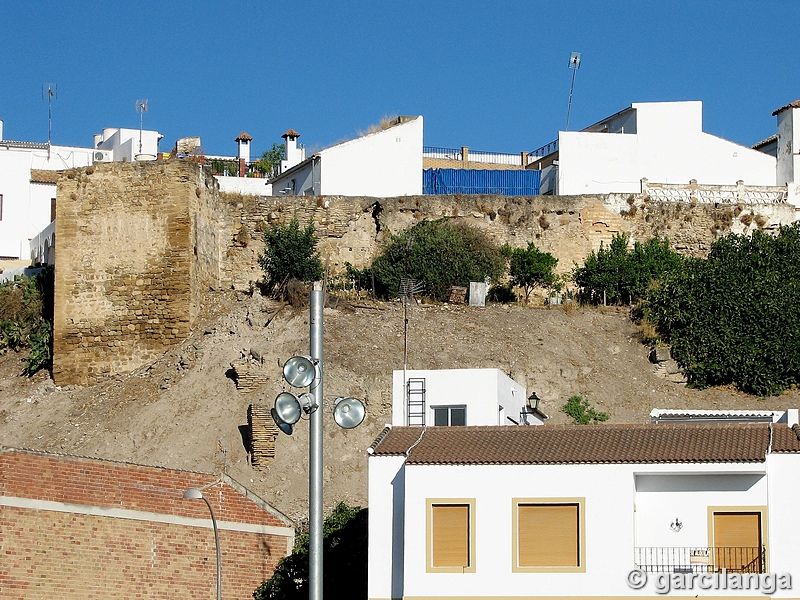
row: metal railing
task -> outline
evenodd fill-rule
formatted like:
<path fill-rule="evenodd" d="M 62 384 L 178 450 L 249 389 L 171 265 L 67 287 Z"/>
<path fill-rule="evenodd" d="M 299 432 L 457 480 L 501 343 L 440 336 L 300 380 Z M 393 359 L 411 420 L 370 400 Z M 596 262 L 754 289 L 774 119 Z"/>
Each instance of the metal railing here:
<path fill-rule="evenodd" d="M 635 564 L 637 569 L 648 572 L 685 572 L 689 573 L 720 572 L 724 569 L 730 573 L 764 573 L 766 569 L 766 558 L 765 547 L 635 547 Z"/>
<path fill-rule="evenodd" d="M 515 166 L 524 166 L 522 163 L 522 154 L 515 154 L 474 150 L 466 148 L 466 161 L 488 164 L 495 164 Z M 448 148 L 429 146 L 423 147 L 423 157 L 431 159 L 451 160 L 464 161 L 464 148 Z"/>
<path fill-rule="evenodd" d="M 557 152 L 559 148 L 558 139 L 557 139 L 549 143 L 528 153 L 528 157 L 544 157 Z"/>

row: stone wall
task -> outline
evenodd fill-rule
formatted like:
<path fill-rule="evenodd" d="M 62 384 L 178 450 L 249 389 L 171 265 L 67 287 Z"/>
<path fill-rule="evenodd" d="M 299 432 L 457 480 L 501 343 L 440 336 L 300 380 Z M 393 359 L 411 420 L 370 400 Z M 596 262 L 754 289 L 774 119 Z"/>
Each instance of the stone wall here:
<path fill-rule="evenodd" d="M 69 171 L 59 180 L 56 234 L 58 248 L 55 282 L 54 347 L 53 376 L 57 385 L 90 383 L 107 374 L 128 372 L 162 355 L 166 347 L 185 338 L 196 317 L 202 292 L 219 283 L 222 239 L 227 238 L 224 207 L 219 204 L 215 181 L 190 161 L 158 162 L 146 163 L 110 163 Z"/>
<path fill-rule="evenodd" d="M 539 249 L 551 253 L 559 259 L 557 272 L 568 272 L 603 244 L 608 245 L 615 234 L 628 233 L 633 241 L 645 241 L 654 236 L 667 237 L 678 251 L 692 256 L 704 256 L 715 239 L 730 232 L 743 233 L 757 229 L 770 230 L 797 220 L 795 207 L 785 204 L 712 204 L 656 202 L 639 195 L 507 197 L 503 196 L 456 195 L 452 196 L 418 196 L 387 198 L 292 196 L 239 200 L 233 230 L 244 228 L 248 233 L 248 247 L 230 247 L 225 268 L 227 280 L 231 285 L 245 287 L 262 276 L 255 259 L 264 248 L 260 232 L 265 225 L 297 217 L 302 224 L 313 222 L 320 240 L 318 247 L 323 263 L 334 273 L 344 271 L 345 261 L 359 268 L 368 265 L 391 236 L 423 219 L 454 218 L 482 230 L 499 244 L 522 247 L 533 241 Z"/>
<path fill-rule="evenodd" d="M 257 258 L 263 250 L 263 231 L 269 224 L 297 218 L 302 225 L 313 221 L 319 238 L 318 251 L 330 274 L 343 273 L 347 262 L 358 268 L 368 266 L 391 236 L 424 219 L 453 218 L 479 229 L 498 243 L 522 248 L 531 242 L 560 259 L 556 271 L 566 273 L 618 233 L 628 233 L 634 241 L 667 236 L 678 251 L 699 257 L 707 253 L 714 239 L 731 231 L 739 233 L 760 229 L 769 230 L 796 220 L 796 208 L 787 204 L 718 204 L 658 202 L 641 195 L 507 197 L 482 195 L 414 196 L 387 198 L 349 197 L 260 197 L 219 193 L 216 181 L 191 160 L 146 163 L 109 163 L 67 172 L 58 183 L 53 376 L 56 384 L 88 384 L 106 375 L 129 372 L 159 357 L 167 347 L 185 338 L 197 318 L 204 292 L 215 287 L 249 290 L 263 277 Z"/>

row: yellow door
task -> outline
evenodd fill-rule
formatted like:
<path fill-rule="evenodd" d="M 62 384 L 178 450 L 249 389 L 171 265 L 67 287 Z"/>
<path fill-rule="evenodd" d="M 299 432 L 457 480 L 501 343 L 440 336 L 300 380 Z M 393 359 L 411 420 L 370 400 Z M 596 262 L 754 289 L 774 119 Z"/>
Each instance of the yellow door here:
<path fill-rule="evenodd" d="M 726 569 L 730 572 L 761 572 L 762 567 L 761 552 L 762 545 L 761 528 L 761 512 L 714 512 L 713 517 L 713 535 L 715 566 L 717 570 Z"/>

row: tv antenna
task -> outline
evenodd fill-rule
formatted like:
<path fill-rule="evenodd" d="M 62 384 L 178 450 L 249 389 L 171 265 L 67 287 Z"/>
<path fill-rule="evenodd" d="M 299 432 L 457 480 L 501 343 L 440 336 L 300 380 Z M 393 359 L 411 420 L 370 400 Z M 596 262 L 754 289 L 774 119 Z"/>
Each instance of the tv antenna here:
<path fill-rule="evenodd" d="M 48 151 L 51 143 L 52 133 L 52 101 L 57 98 L 57 84 L 51 83 L 45 83 L 42 87 L 42 98 L 48 100 Z"/>
<path fill-rule="evenodd" d="M 568 131 L 569 127 L 570 116 L 574 85 L 577 71 L 580 67 L 581 59 L 581 52 L 572 52 L 569 61 L 569 68 L 572 69 L 572 78 L 569 97 L 567 117 L 565 130 Z"/>
<path fill-rule="evenodd" d="M 142 154 L 142 142 L 143 120 L 143 114 L 148 111 L 148 102 L 147 98 L 142 100 L 136 100 L 136 109 L 140 116 L 140 130 L 138 152 L 140 154 Z"/>

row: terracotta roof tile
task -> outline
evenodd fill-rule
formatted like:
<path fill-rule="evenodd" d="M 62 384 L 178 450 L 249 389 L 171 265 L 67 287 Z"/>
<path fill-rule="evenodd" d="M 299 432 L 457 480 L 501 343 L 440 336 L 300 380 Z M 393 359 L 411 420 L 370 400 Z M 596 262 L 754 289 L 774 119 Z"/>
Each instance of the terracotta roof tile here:
<path fill-rule="evenodd" d="M 793 108 L 800 108 L 800 99 L 798 99 L 780 108 L 773 111 L 772 116 L 775 116 L 781 112 L 788 109 Z"/>
<path fill-rule="evenodd" d="M 252 141 L 253 138 L 245 131 L 242 131 L 237 137 L 234 141 Z"/>
<path fill-rule="evenodd" d="M 708 462 L 760 462 L 764 460 L 769 442 L 769 424 L 697 424 L 553 426 L 428 427 L 420 440 L 423 427 L 396 427 L 382 433 L 372 446 L 373 455 L 402 455 L 408 451 L 407 464 L 542 464 L 621 463 Z M 788 447 L 788 437 L 782 434 L 780 448 Z"/>
<path fill-rule="evenodd" d="M 290 129 L 285 132 L 281 137 L 283 138 L 290 137 L 299 137 L 300 135 L 299 133 L 294 130 L 290 128 Z"/>
<path fill-rule="evenodd" d="M 57 183 L 60 175 L 59 171 L 35 169 L 31 169 L 31 173 L 30 182 L 33 183 L 47 183 L 45 184 Z"/>
<path fill-rule="evenodd" d="M 800 426 L 795 425 L 791 428 L 777 425 L 773 429 L 773 442 L 772 451 L 776 453 L 787 453 L 800 452 Z"/>

